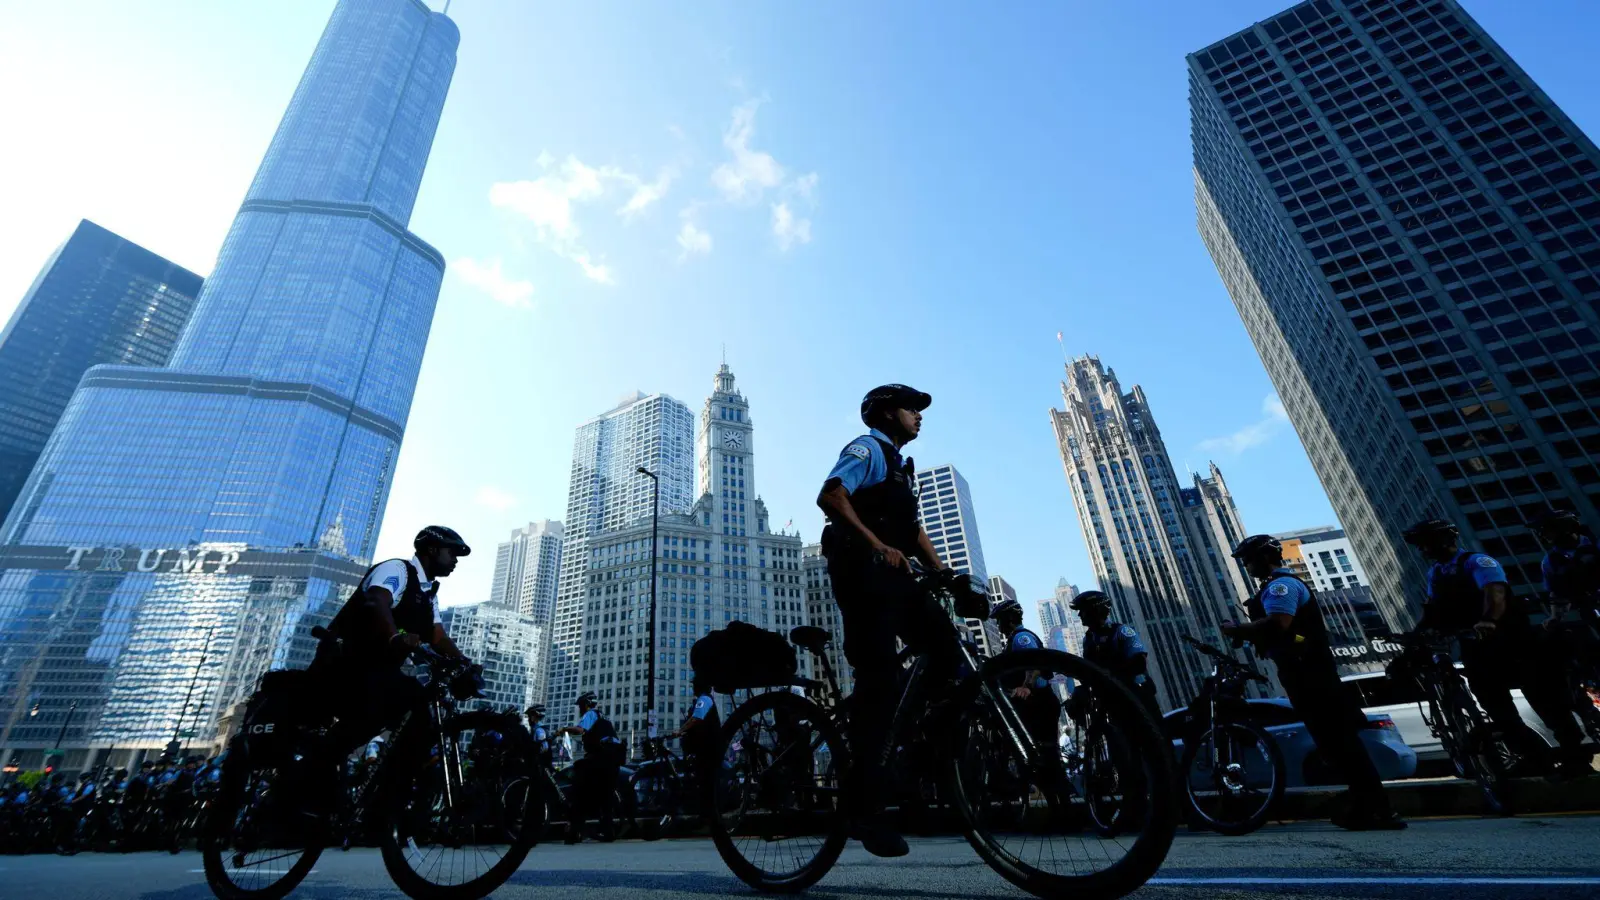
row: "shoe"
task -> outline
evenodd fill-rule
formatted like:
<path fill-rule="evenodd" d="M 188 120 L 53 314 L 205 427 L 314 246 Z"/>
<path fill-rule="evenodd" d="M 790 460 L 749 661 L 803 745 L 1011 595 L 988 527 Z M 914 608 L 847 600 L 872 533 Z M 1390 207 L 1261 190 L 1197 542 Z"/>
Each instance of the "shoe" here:
<path fill-rule="evenodd" d="M 582 842 L 582 837 L 580 833 L 575 831 L 568 831 L 565 836 L 563 842 L 566 845 L 575 845 Z"/>
<path fill-rule="evenodd" d="M 909 848 L 902 836 L 894 829 L 882 823 L 881 819 L 862 819 L 854 822 L 850 830 L 850 837 L 859 841 L 865 850 L 874 856 L 886 858 L 902 857 L 909 853 Z"/>

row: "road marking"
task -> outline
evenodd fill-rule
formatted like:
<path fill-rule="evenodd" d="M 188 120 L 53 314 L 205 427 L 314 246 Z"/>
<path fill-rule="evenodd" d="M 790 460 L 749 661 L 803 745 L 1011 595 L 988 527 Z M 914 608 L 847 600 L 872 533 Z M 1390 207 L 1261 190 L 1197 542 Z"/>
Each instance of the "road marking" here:
<path fill-rule="evenodd" d="M 1416 885 L 1439 886 L 1600 886 L 1600 878 L 1514 877 L 1451 877 L 1397 876 L 1384 878 L 1370 877 L 1234 877 L 1153 877 L 1146 883 L 1152 885 L 1217 885 L 1236 886 L 1259 885 Z"/>
<path fill-rule="evenodd" d="M 275 875 L 285 875 L 288 871 L 260 870 L 255 869 L 245 870 L 235 870 L 224 870 L 228 875 L 236 875 L 242 872 L 249 873 Z M 205 868 L 189 869 L 190 874 L 205 874 Z M 317 869 L 314 868 L 307 872 L 307 876 L 317 873 Z"/>

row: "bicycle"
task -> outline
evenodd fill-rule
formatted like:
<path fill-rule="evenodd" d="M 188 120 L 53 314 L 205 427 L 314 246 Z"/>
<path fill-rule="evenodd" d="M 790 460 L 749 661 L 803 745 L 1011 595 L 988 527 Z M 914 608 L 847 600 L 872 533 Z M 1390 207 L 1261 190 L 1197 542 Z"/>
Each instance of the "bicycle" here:
<path fill-rule="evenodd" d="M 697 776 L 684 758 L 672 752 L 662 738 L 650 738 L 645 742 L 643 758 L 636 765 L 630 781 L 630 793 L 635 800 L 638 817 L 638 836 L 647 841 L 657 840 L 669 835 L 677 819 L 691 811 L 687 806 L 696 793 L 694 786 Z"/>
<path fill-rule="evenodd" d="M 1266 676 L 1218 649 L 1185 635 L 1181 639 L 1215 662 L 1212 672 L 1188 707 L 1191 720 L 1185 733 L 1180 769 L 1184 774 L 1185 794 L 1190 810 L 1206 828 L 1227 836 L 1241 836 L 1261 828 L 1285 792 L 1288 775 L 1282 752 L 1273 736 L 1248 720 L 1249 709 L 1244 694 L 1247 683 L 1268 683 Z"/>
<path fill-rule="evenodd" d="M 1419 686 L 1432 716 L 1422 710 L 1423 700 L 1418 701 L 1419 713 L 1450 759 L 1458 777 L 1478 783 L 1487 811 L 1493 815 L 1509 816 L 1513 812 L 1507 796 L 1506 775 L 1517 765 L 1518 757 L 1510 748 L 1503 733 L 1493 726 L 1479 707 L 1464 678 L 1456 668 L 1451 651 L 1453 641 L 1478 639 L 1474 631 L 1465 631 L 1456 636 L 1428 633 L 1398 635 L 1395 640 L 1406 650 L 1390 667 L 1389 677 L 1394 680 L 1409 679 Z"/>
<path fill-rule="evenodd" d="M 517 716 L 485 711 L 456 712 L 456 702 L 476 696 L 482 679 L 476 666 L 437 655 L 424 645 L 411 655 L 429 668 L 424 707 L 406 714 L 376 764 L 377 770 L 355 800 L 356 815 L 375 825 L 384 866 L 398 888 L 418 900 L 470 900 L 484 896 L 505 882 L 525 860 L 541 824 L 542 804 L 505 805 L 504 785 L 527 775 L 535 751 Z M 273 699 L 278 710 L 292 710 L 272 721 L 259 721 L 247 711 L 244 730 L 230 742 L 220 784 L 201 839 L 208 886 L 222 900 L 276 900 L 295 888 L 312 869 L 331 837 L 317 820 L 297 815 L 296 800 L 309 800 L 310 760 L 326 757 L 319 747 L 333 718 L 315 705 L 320 689 L 310 672 L 268 672 L 250 706 Z M 475 742 L 492 731 L 504 737 L 482 752 Z"/>
<path fill-rule="evenodd" d="M 949 684 L 927 685 L 927 658 L 915 655 L 890 727 L 890 747 L 920 745 L 934 751 L 945 797 L 957 811 L 964 836 L 985 863 L 1010 882 L 1038 896 L 1071 896 L 1092 900 L 1123 896 L 1149 880 L 1164 859 L 1176 832 L 1176 784 L 1170 753 L 1157 725 L 1134 694 L 1107 671 L 1073 655 L 1051 650 L 1014 651 L 981 661 L 957 639 L 953 651 L 964 665 Z M 765 892 L 797 893 L 820 880 L 836 862 L 848 838 L 847 808 L 838 786 L 854 752 L 846 743 L 848 704 L 834 703 L 835 711 L 786 689 L 755 695 L 732 712 L 720 736 L 730 776 L 702 789 L 712 837 L 723 860 L 748 885 Z M 1119 803 L 1125 808 L 1127 830 L 1113 838 L 1079 835 L 1090 828 L 1064 766 L 1058 717 L 1055 734 L 1035 736 L 1004 684 L 1022 683 L 1025 674 L 1048 671 L 1090 686 L 1100 698 L 1106 726 L 1124 739 L 1113 746 Z M 988 617 L 987 594 L 966 577 L 924 573 L 917 580 L 953 620 Z M 827 683 L 794 678 L 793 687 L 839 690 L 823 649 L 832 635 L 807 625 L 791 632 L 790 639 L 815 657 Z M 1077 843 L 1057 849 L 1053 839 Z"/>

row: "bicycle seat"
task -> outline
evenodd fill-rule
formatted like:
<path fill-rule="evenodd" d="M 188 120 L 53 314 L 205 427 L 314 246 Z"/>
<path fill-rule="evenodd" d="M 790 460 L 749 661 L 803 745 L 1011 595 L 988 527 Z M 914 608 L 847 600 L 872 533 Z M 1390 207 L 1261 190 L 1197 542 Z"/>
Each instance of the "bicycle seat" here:
<path fill-rule="evenodd" d="M 831 633 L 819 627 L 806 625 L 797 627 L 791 630 L 789 637 L 794 644 L 818 656 L 823 654 L 825 645 L 831 641 L 832 637 Z"/>

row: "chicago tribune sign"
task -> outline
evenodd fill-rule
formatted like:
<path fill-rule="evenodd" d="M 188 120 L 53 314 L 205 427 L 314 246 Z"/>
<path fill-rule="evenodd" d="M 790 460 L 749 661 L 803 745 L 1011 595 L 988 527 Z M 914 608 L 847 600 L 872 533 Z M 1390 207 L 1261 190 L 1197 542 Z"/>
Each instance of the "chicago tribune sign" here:
<path fill-rule="evenodd" d="M 1385 663 L 1393 659 L 1402 652 L 1403 646 L 1382 637 L 1372 637 L 1364 643 L 1344 646 L 1335 646 L 1331 648 L 1334 656 L 1341 662 L 1378 662 Z"/>
<path fill-rule="evenodd" d="M 168 548 L 152 549 L 121 547 L 70 546 L 66 548 L 69 558 L 62 570 L 70 571 L 90 570 L 104 572 L 120 572 L 124 571 L 151 572 L 161 571 L 179 574 L 227 574 L 230 567 L 239 561 L 241 552 L 234 550 L 210 550 L 195 548 L 172 549 Z"/>

